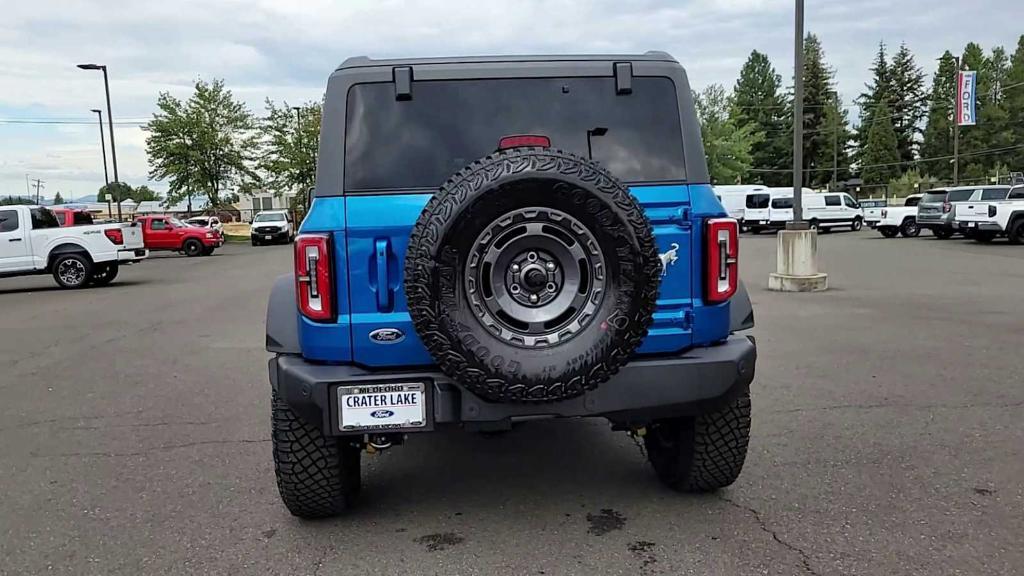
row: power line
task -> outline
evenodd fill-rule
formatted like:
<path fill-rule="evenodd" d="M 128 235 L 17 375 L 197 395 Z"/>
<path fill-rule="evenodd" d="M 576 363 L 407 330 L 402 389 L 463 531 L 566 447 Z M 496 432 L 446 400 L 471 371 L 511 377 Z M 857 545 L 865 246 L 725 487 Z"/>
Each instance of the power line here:
<path fill-rule="evenodd" d="M 856 166 L 857 169 L 899 166 L 920 163 L 955 159 L 953 155 L 942 156 L 889 163 Z M 960 158 L 966 157 L 983 156 L 1020 149 L 1024 149 L 1024 144 L 1017 145 L 971 152 L 959 153 Z M 765 169 L 751 168 L 749 172 L 768 173 L 791 173 L 792 169 Z M 804 168 L 802 172 L 832 171 L 834 168 L 830 166 L 821 168 Z M 854 166 L 839 167 L 839 170 L 852 170 Z"/>

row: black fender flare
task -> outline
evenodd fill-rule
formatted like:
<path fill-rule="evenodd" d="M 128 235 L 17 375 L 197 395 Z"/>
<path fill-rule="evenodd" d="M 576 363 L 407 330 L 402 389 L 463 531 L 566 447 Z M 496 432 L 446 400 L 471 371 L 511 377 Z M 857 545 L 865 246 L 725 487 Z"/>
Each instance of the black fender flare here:
<path fill-rule="evenodd" d="M 730 333 L 749 329 L 754 327 L 754 315 L 751 302 L 746 288 L 742 280 L 739 280 L 736 292 L 730 301 Z"/>
<path fill-rule="evenodd" d="M 286 274 L 277 278 L 272 287 L 268 303 L 266 319 L 266 335 L 265 346 L 267 351 L 276 354 L 301 354 L 298 332 L 298 311 L 296 302 L 294 274 Z"/>

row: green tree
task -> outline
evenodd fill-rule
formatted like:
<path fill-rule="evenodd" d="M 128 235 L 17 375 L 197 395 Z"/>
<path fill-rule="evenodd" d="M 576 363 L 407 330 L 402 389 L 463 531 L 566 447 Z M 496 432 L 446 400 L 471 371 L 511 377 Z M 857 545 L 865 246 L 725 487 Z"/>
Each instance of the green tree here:
<path fill-rule="evenodd" d="M 952 181 L 952 167 L 947 159 L 953 155 L 953 122 L 956 64 L 952 54 L 947 50 L 940 59 L 938 68 L 932 82 L 932 86 L 928 99 L 929 105 L 926 124 L 921 145 L 921 158 L 944 158 L 922 164 L 925 173 L 942 181 Z"/>
<path fill-rule="evenodd" d="M 698 117 L 701 123 L 703 143 L 712 182 L 720 184 L 733 184 L 742 180 L 749 171 L 753 161 L 751 150 L 755 143 L 760 140 L 760 135 L 753 132 L 750 127 L 739 127 L 729 113 L 731 104 L 729 96 L 721 85 L 712 84 L 694 96 Z"/>
<path fill-rule="evenodd" d="M 216 79 L 211 83 L 197 80 L 193 95 L 184 103 L 167 93 L 161 93 L 157 102 L 158 110 L 148 124 L 147 151 L 150 167 L 150 179 L 166 180 L 170 183 L 166 203 L 171 204 L 202 195 L 206 196 L 209 205 L 215 207 L 222 204 L 229 189 L 257 177 L 253 166 L 256 147 L 255 120 L 243 102 L 235 100 L 230 90 L 226 89 L 222 80 Z"/>
<path fill-rule="evenodd" d="M 905 44 L 901 44 L 900 48 L 894 56 L 888 72 L 889 78 L 888 103 L 892 111 L 892 121 L 897 137 L 897 142 L 901 161 L 908 162 L 916 159 L 915 148 L 921 133 L 921 123 L 926 113 L 927 103 L 924 84 L 925 75 L 922 69 L 915 62 L 913 54 Z"/>
<path fill-rule="evenodd" d="M 161 199 L 160 195 L 155 191 L 151 189 L 146 185 L 142 185 L 133 189 L 131 195 L 132 199 L 137 202 L 150 201 L 157 201 Z"/>
<path fill-rule="evenodd" d="M 9 196 L 0 199 L 0 205 L 29 205 L 34 204 L 34 199 L 31 199 L 18 196 L 8 195 Z"/>
<path fill-rule="evenodd" d="M 883 101 L 876 109 L 874 121 L 868 132 L 868 139 L 862 153 L 862 178 L 866 186 L 887 184 L 900 176 L 900 169 L 898 165 L 900 161 L 897 139 L 888 105 Z"/>
<path fill-rule="evenodd" d="M 855 135 L 849 126 L 848 112 L 843 106 L 838 94 L 833 92 L 833 96 L 825 106 L 824 130 L 820 133 L 822 140 L 821 156 L 818 163 L 821 169 L 812 174 L 812 182 L 820 186 L 825 185 L 832 186 L 833 166 L 839 167 L 835 172 L 837 184 L 848 179 L 852 176 L 848 167 L 851 163 L 850 144 Z"/>
<path fill-rule="evenodd" d="M 731 115 L 736 125 L 762 137 L 751 147 L 752 169 L 766 171 L 753 174 L 753 178 L 771 186 L 783 186 L 791 183 L 791 177 L 782 171 L 791 168 L 792 149 L 791 120 L 790 105 L 782 91 L 782 79 L 772 65 L 767 55 L 754 50 L 743 65 L 733 91 Z"/>
<path fill-rule="evenodd" d="M 133 188 L 129 185 L 123 182 L 112 182 L 105 185 L 100 188 L 97 197 L 97 202 L 102 203 L 110 202 L 114 204 L 118 204 L 126 200 L 132 199 Z"/>
<path fill-rule="evenodd" d="M 885 43 L 879 41 L 879 46 L 873 63 L 870 69 L 872 73 L 872 81 L 865 85 L 866 91 L 860 94 L 856 101 L 860 109 L 860 121 L 857 133 L 858 157 L 862 157 L 866 146 L 870 130 L 874 123 L 874 118 L 876 110 L 880 104 L 889 102 L 891 77 Z"/>
<path fill-rule="evenodd" d="M 829 109 L 836 105 L 834 71 L 827 65 L 823 48 L 819 39 L 813 34 L 807 34 L 804 46 L 804 108 L 803 121 L 804 135 L 803 150 L 806 175 L 805 182 L 815 187 L 825 187 L 832 178 L 833 156 L 833 144 L 835 132 L 839 131 L 841 136 L 845 134 L 846 115 L 842 113 L 832 115 Z M 845 148 L 846 142 L 840 137 L 839 147 Z"/>
<path fill-rule="evenodd" d="M 54 195 L 53 205 L 61 205 L 65 203 L 65 201 L 59 191 Z"/>
<path fill-rule="evenodd" d="M 1003 105 L 1007 112 L 1006 129 L 1007 133 L 1020 135 L 1024 130 L 1024 35 L 1020 35 L 1017 45 L 1010 59 L 1009 67 L 1006 74 L 1005 81 L 1000 90 L 1003 100 Z M 1024 148 L 1018 148 L 1007 153 L 1004 161 L 1015 171 L 1024 171 Z M 1011 145 L 1024 145 L 1024 138 L 1018 137 Z"/>
<path fill-rule="evenodd" d="M 267 187 L 279 195 L 286 191 L 295 191 L 295 203 L 304 207 L 308 188 L 314 186 L 321 119 L 321 105 L 317 102 L 309 102 L 295 110 L 285 102 L 280 107 L 268 99 L 266 103 L 267 116 L 259 123 L 262 134 L 259 166 Z"/>

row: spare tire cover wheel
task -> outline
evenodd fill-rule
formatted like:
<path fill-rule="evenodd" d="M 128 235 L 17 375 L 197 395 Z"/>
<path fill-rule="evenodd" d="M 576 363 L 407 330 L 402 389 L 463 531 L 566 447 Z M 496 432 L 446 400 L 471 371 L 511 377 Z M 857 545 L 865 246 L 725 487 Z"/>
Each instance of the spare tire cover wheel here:
<path fill-rule="evenodd" d="M 405 262 L 405 294 L 416 331 L 440 368 L 453 379 L 487 401 L 550 402 L 578 396 L 610 378 L 641 344 L 651 323 L 660 281 L 660 264 L 651 227 L 643 211 L 626 186 L 597 163 L 566 152 L 539 148 L 522 148 L 498 152 L 467 166 L 448 180 L 424 208 L 412 232 Z"/>

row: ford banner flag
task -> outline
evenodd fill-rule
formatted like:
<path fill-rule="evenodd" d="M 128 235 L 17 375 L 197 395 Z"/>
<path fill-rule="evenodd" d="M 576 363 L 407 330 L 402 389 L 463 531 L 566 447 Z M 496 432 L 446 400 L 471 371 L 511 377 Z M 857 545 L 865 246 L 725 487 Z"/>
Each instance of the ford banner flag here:
<path fill-rule="evenodd" d="M 976 125 L 976 71 L 960 71 L 958 75 L 956 102 L 956 122 L 958 126 Z"/>

